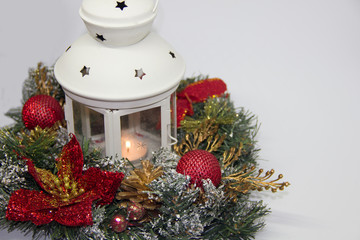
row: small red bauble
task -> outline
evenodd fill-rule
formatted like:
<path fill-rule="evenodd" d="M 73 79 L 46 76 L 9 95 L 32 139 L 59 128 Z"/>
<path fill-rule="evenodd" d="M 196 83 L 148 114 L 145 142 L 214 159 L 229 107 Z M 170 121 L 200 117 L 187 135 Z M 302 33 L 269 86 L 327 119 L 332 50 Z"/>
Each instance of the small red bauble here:
<path fill-rule="evenodd" d="M 179 161 L 176 170 L 177 172 L 191 177 L 190 184 L 196 184 L 196 186 L 201 187 L 203 186 L 202 179 L 209 179 L 212 181 L 213 185 L 217 187 L 220 183 L 221 179 L 221 168 L 219 163 L 216 157 L 212 154 L 204 150 L 192 150 L 183 155 Z"/>
<path fill-rule="evenodd" d="M 136 221 L 142 219 L 145 214 L 145 210 L 146 211 L 143 206 L 140 203 L 132 202 L 128 205 L 127 212 L 128 210 L 128 216 L 130 220 L 132 220 Z"/>
<path fill-rule="evenodd" d="M 29 130 L 33 129 L 37 126 L 39 126 L 44 129 L 44 128 L 53 126 L 55 122 L 59 121 L 64 119 L 64 113 L 62 108 L 57 100 L 50 96 L 46 95 L 36 95 L 27 100 L 23 107 L 22 112 L 22 119 L 24 124 Z"/>
<path fill-rule="evenodd" d="M 114 215 L 110 223 L 110 225 L 114 232 L 120 233 L 121 232 L 125 231 L 128 226 L 128 222 L 124 216 L 122 215 L 117 215 L 119 214 L 115 215 Z"/>

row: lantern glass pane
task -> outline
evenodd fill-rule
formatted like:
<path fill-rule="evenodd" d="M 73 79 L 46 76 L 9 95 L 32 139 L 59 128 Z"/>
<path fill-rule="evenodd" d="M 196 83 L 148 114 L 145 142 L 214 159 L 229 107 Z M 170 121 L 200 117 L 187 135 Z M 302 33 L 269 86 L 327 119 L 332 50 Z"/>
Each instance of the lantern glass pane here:
<path fill-rule="evenodd" d="M 150 159 L 152 152 L 159 149 L 161 145 L 161 116 L 160 107 L 156 107 L 151 109 L 126 115 L 121 117 L 121 145 L 122 157 L 127 158 L 131 161 L 135 161 L 145 159 Z"/>
<path fill-rule="evenodd" d="M 95 111 L 87 107 L 80 103 L 73 101 L 74 125 L 75 134 L 80 143 L 84 140 L 91 140 L 90 144 L 100 150 L 103 155 L 105 154 L 105 137 L 104 118 L 103 114 Z"/>
<path fill-rule="evenodd" d="M 176 105 L 176 95 L 174 92 L 171 96 L 170 102 L 171 120 L 171 128 L 170 133 L 173 138 L 177 138 L 177 122 Z M 172 140 L 169 142 L 174 143 L 175 140 Z"/>

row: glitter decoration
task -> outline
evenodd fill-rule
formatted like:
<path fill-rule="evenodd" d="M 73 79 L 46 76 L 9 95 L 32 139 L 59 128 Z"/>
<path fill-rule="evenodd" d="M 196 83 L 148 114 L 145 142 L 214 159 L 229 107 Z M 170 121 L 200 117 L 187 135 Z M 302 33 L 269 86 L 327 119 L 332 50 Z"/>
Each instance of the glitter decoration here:
<path fill-rule="evenodd" d="M 17 160 L 19 159 L 11 156 L 6 153 L 6 147 L 7 146 L 4 145 L 0 146 L 0 150 L 3 154 L 5 160 L 1 162 L 0 173 L 0 185 L 11 187 L 18 188 L 26 181 L 24 173 L 27 171 L 27 167 L 25 163 L 21 161 Z M 6 134 L 4 133 L 3 133 L 0 129 L 0 134 Z"/>
<path fill-rule="evenodd" d="M 86 239 L 90 239 L 105 240 L 107 239 L 105 235 L 104 228 L 103 230 L 100 226 L 106 216 L 105 207 L 103 206 L 96 206 L 98 207 L 93 207 L 93 213 L 92 211 L 93 219 L 93 225 L 84 227 L 83 230 L 84 234 L 86 235 Z"/>
<path fill-rule="evenodd" d="M 114 232 L 120 233 L 121 232 L 125 231 L 128 225 L 128 221 L 126 219 L 123 215 L 115 214 L 117 215 L 114 215 L 110 223 L 110 225 Z"/>
<path fill-rule="evenodd" d="M 114 172 L 120 170 L 118 169 L 126 170 L 127 165 L 128 167 L 128 162 L 124 159 L 120 158 L 117 156 L 113 157 L 106 157 L 97 159 L 93 159 L 84 164 L 83 169 L 83 170 L 87 170 L 92 167 L 100 167 L 101 165 L 101 169 Z"/>
<path fill-rule="evenodd" d="M 153 153 L 153 157 L 154 165 L 156 166 L 160 166 L 163 168 L 164 172 L 170 171 L 171 169 L 175 169 L 180 158 L 178 154 L 177 154 L 173 151 L 167 148 L 162 148 Z"/>
<path fill-rule="evenodd" d="M 177 116 L 177 127 L 180 127 L 181 125 L 181 121 L 185 119 L 185 116 L 192 116 L 194 113 L 193 109 L 192 102 L 189 98 L 177 98 L 176 106 L 177 108 L 177 112 L 176 110 Z"/>
<path fill-rule="evenodd" d="M 202 149 L 208 152 L 213 152 L 219 149 L 222 145 L 226 137 L 225 134 L 221 136 L 218 133 L 219 125 L 214 123 L 214 119 L 205 119 L 200 125 L 200 126 L 193 131 L 186 134 L 182 141 L 178 144 L 174 145 L 174 151 L 180 156 L 184 156 L 188 151 L 199 149 L 201 145 L 206 144 L 206 148 Z"/>
<path fill-rule="evenodd" d="M 203 80 L 190 84 L 184 89 L 179 93 L 177 95 L 177 127 L 181 127 L 181 122 L 185 117 L 186 115 L 191 116 L 194 114 L 192 104 L 194 103 L 203 102 L 210 97 L 218 97 L 225 93 L 227 87 L 225 83 L 221 79 L 217 78 L 207 79 Z"/>
<path fill-rule="evenodd" d="M 214 155 L 204 150 L 193 150 L 188 152 L 180 159 L 176 169 L 177 172 L 191 177 L 190 184 L 196 184 L 197 187 L 203 187 L 203 183 L 202 180 L 210 179 L 215 186 L 219 186 L 221 179 L 221 169 L 220 165 L 218 161 Z"/>
<path fill-rule="evenodd" d="M 128 205 L 127 209 L 128 213 L 128 217 L 130 220 L 137 221 L 142 219 L 146 212 L 145 208 L 139 203 L 133 202 L 132 202 Z"/>
<path fill-rule="evenodd" d="M 46 95 L 36 95 L 27 100 L 23 107 L 22 112 L 22 119 L 24 124 L 29 130 L 33 129 L 37 126 L 40 126 L 41 128 L 52 127 L 56 122 L 64 119 L 64 113 L 62 108 L 57 100 L 50 96 Z"/>
<path fill-rule="evenodd" d="M 189 98 L 194 102 L 202 102 L 206 100 L 207 98 L 212 97 L 218 97 L 222 95 L 227 90 L 227 86 L 226 85 L 221 79 L 217 78 L 213 78 L 211 79 L 207 79 L 196 82 L 188 85 L 184 90 L 176 95 L 180 98 Z"/>
<path fill-rule="evenodd" d="M 164 211 L 160 217 L 153 220 L 152 225 L 153 229 L 159 230 L 160 239 L 173 239 L 175 236 L 184 239 L 189 239 L 190 234 L 195 240 L 204 228 L 201 222 L 199 222 L 199 218 L 202 217 L 199 213 L 199 208 L 197 204 L 195 204 L 199 198 L 200 188 L 189 188 L 190 177 L 178 173 L 174 170 L 170 170 L 164 174 L 161 178 L 155 180 L 149 185 L 153 191 L 159 194 L 159 197 L 163 199 L 169 199 L 169 195 L 174 197 L 169 201 L 164 201 L 162 209 L 170 209 Z M 184 236 L 183 232 L 187 232 L 187 237 Z M 169 207 L 171 206 L 179 206 L 177 207 Z M 205 216 L 209 218 L 209 215 Z"/>
<path fill-rule="evenodd" d="M 227 181 L 226 186 L 228 194 L 231 198 L 235 199 L 239 192 L 245 194 L 252 190 L 256 190 L 261 191 L 266 190 L 270 190 L 275 193 L 278 190 L 282 191 L 286 187 L 290 186 L 290 182 L 278 182 L 284 177 L 280 173 L 276 179 L 271 179 L 275 172 L 276 171 L 272 169 L 266 172 L 262 169 L 256 170 L 255 166 L 248 168 L 244 165 L 241 171 L 231 174 L 223 178 L 223 179 Z"/>
<path fill-rule="evenodd" d="M 97 168 L 91 168 L 83 173 L 83 156 L 80 145 L 74 135 L 69 143 L 65 145 L 57 161 L 58 175 L 54 175 L 48 170 L 37 168 L 30 159 L 27 160 L 28 170 L 29 172 L 44 191 L 40 191 L 21 189 L 16 191 L 11 195 L 7 209 L 6 216 L 7 220 L 20 221 L 31 221 L 37 225 L 47 224 L 54 221 L 67 226 L 81 226 L 93 224 L 92 215 L 92 203 L 97 200 L 97 204 L 104 205 L 111 203 L 118 188 L 124 176 L 124 173 L 117 173 L 102 171 Z"/>

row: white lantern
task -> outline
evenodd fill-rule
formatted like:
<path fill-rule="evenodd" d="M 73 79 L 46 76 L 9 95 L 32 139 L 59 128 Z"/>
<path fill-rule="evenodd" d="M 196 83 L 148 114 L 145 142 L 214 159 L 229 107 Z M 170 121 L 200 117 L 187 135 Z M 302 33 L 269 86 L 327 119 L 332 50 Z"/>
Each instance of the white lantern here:
<path fill-rule="evenodd" d="M 74 133 L 79 139 L 88 138 L 107 156 L 122 156 L 134 161 L 149 157 L 151 152 L 162 147 L 169 147 L 176 139 L 176 122 L 175 91 L 185 71 L 185 65 L 181 56 L 165 41 L 157 34 L 150 31 L 157 12 L 158 0 L 131 0 L 125 1 L 103 0 L 84 0 L 80 9 L 80 14 L 86 25 L 88 32 L 72 44 L 58 60 L 55 65 L 55 77 L 63 88 L 66 96 L 65 113 L 69 132 Z"/>

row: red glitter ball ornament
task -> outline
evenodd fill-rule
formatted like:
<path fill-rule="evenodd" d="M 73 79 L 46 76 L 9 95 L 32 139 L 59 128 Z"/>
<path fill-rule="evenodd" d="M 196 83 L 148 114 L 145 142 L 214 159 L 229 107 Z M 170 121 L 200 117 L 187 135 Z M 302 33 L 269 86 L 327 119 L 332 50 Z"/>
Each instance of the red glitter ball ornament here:
<path fill-rule="evenodd" d="M 117 214 L 115 215 L 114 215 L 110 223 L 110 225 L 114 232 L 120 233 L 121 232 L 125 231 L 128 226 L 128 222 L 125 217 L 125 216 Z"/>
<path fill-rule="evenodd" d="M 138 221 L 138 220 L 142 219 L 145 214 L 146 210 L 144 208 L 140 203 L 132 202 L 128 205 L 127 212 L 128 210 L 128 216 L 130 220 Z"/>
<path fill-rule="evenodd" d="M 37 126 L 40 126 L 41 128 L 52 127 L 54 124 L 56 122 L 64 119 L 64 113 L 62 108 L 57 100 L 50 96 L 46 95 L 36 95 L 27 100 L 23 107 L 22 114 L 22 119 L 25 125 L 29 130 L 33 129 Z"/>
<path fill-rule="evenodd" d="M 216 157 L 212 154 L 204 150 L 192 150 L 183 155 L 179 161 L 176 170 L 177 172 L 191 177 L 190 184 L 196 184 L 196 186 L 203 188 L 202 179 L 209 179 L 212 181 L 213 185 L 217 187 L 220 183 L 221 179 L 221 168 L 219 163 Z"/>

